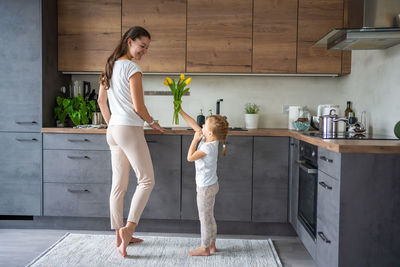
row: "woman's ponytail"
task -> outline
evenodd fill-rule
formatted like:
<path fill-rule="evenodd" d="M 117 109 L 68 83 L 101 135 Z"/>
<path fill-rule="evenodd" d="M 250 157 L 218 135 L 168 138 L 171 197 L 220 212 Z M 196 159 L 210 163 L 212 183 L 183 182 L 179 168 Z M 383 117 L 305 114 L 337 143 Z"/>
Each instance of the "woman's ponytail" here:
<path fill-rule="evenodd" d="M 117 59 L 121 57 L 127 53 L 128 45 L 128 38 L 134 40 L 143 36 L 147 37 L 151 39 L 149 32 L 145 29 L 139 26 L 134 26 L 129 29 L 122 37 L 118 45 L 114 50 L 112 54 L 108 57 L 105 69 L 101 74 L 99 80 L 100 84 L 105 86 L 106 89 L 109 89 L 111 85 L 111 79 L 113 71 L 114 64 Z"/>

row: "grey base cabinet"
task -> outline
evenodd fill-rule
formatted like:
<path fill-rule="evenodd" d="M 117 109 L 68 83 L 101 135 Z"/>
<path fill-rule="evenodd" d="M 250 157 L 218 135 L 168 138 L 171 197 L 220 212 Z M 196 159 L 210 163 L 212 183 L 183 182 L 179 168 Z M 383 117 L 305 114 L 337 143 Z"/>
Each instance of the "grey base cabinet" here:
<path fill-rule="evenodd" d="M 155 179 L 155 185 L 142 215 L 142 218 L 147 219 L 180 219 L 181 184 L 181 136 L 167 135 L 146 135 L 145 137 L 149 148 L 153 164 Z M 124 214 L 127 218 L 132 197 L 136 189 L 137 179 L 135 174 L 131 168 L 129 186 L 124 201 Z"/>
<path fill-rule="evenodd" d="M 288 222 L 288 181 L 289 137 L 254 137 L 253 182 L 252 221 L 257 222 L 275 222 L 284 223 Z"/>
<path fill-rule="evenodd" d="M 400 155 L 370 154 L 341 154 L 319 148 L 318 153 L 319 159 L 317 217 L 316 260 L 318 266 L 398 266 L 400 259 L 400 220 Z"/>
<path fill-rule="evenodd" d="M 41 215 L 41 202 L 42 180 L 42 138 L 40 133 L 10 133 L 0 132 L 0 146 L 3 152 L 0 155 L 0 215 L 32 215 L 36 216 Z"/>
<path fill-rule="evenodd" d="M 214 212 L 216 220 L 227 221 L 251 221 L 252 184 L 252 149 L 253 137 L 244 137 L 228 136 L 227 141 L 227 153 L 225 157 L 220 154 L 218 158 L 218 166 L 217 173 L 219 180 L 220 190 L 216 197 Z M 182 136 L 182 212 L 181 219 L 198 220 L 198 213 L 196 201 L 196 193 L 195 170 L 194 163 L 187 162 L 186 157 L 188 149 L 192 140 L 192 136 Z M 222 148 L 220 143 L 219 154 Z"/>
<path fill-rule="evenodd" d="M 50 134 L 44 133 L 43 139 L 43 215 L 48 216 L 81 217 L 109 217 L 109 198 L 111 187 L 111 157 L 106 140 L 106 136 L 102 134 Z"/>

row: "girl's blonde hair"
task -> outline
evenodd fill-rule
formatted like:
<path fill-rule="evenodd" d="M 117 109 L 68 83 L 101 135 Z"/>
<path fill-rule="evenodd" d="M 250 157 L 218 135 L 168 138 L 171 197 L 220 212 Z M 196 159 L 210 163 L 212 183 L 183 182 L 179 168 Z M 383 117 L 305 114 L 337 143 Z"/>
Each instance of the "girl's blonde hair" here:
<path fill-rule="evenodd" d="M 229 128 L 229 124 L 226 119 L 226 118 L 220 115 L 210 115 L 210 116 L 206 118 L 210 120 L 210 129 L 217 139 L 222 142 L 223 146 L 222 155 L 225 156 L 226 154 L 226 140 Z"/>

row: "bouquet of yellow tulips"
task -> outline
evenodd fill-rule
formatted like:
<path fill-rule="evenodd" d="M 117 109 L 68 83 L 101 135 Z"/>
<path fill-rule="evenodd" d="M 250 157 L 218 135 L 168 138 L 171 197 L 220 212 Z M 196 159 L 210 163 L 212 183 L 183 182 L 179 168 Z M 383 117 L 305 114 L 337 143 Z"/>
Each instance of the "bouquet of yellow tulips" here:
<path fill-rule="evenodd" d="M 174 99 L 173 104 L 174 102 L 174 113 L 172 123 L 178 125 L 179 123 L 179 112 L 181 109 L 182 100 L 181 99 L 184 94 L 188 92 L 190 88 L 185 88 L 186 86 L 190 84 L 192 78 L 187 78 L 186 80 L 184 74 L 180 74 L 180 78 L 177 83 L 175 80 L 168 77 L 164 80 L 164 85 L 169 86 L 171 91 L 172 91 Z"/>

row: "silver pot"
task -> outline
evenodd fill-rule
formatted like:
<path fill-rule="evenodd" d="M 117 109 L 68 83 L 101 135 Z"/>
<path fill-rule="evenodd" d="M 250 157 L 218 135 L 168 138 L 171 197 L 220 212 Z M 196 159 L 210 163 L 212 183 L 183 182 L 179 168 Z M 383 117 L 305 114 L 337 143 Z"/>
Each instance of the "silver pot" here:
<path fill-rule="evenodd" d="M 325 136 L 329 135 L 333 135 L 337 133 L 338 131 L 338 123 L 334 121 L 338 119 L 338 115 L 335 114 L 335 110 L 333 109 L 331 109 L 328 115 L 324 115 L 319 117 L 319 131 L 321 135 Z"/>

